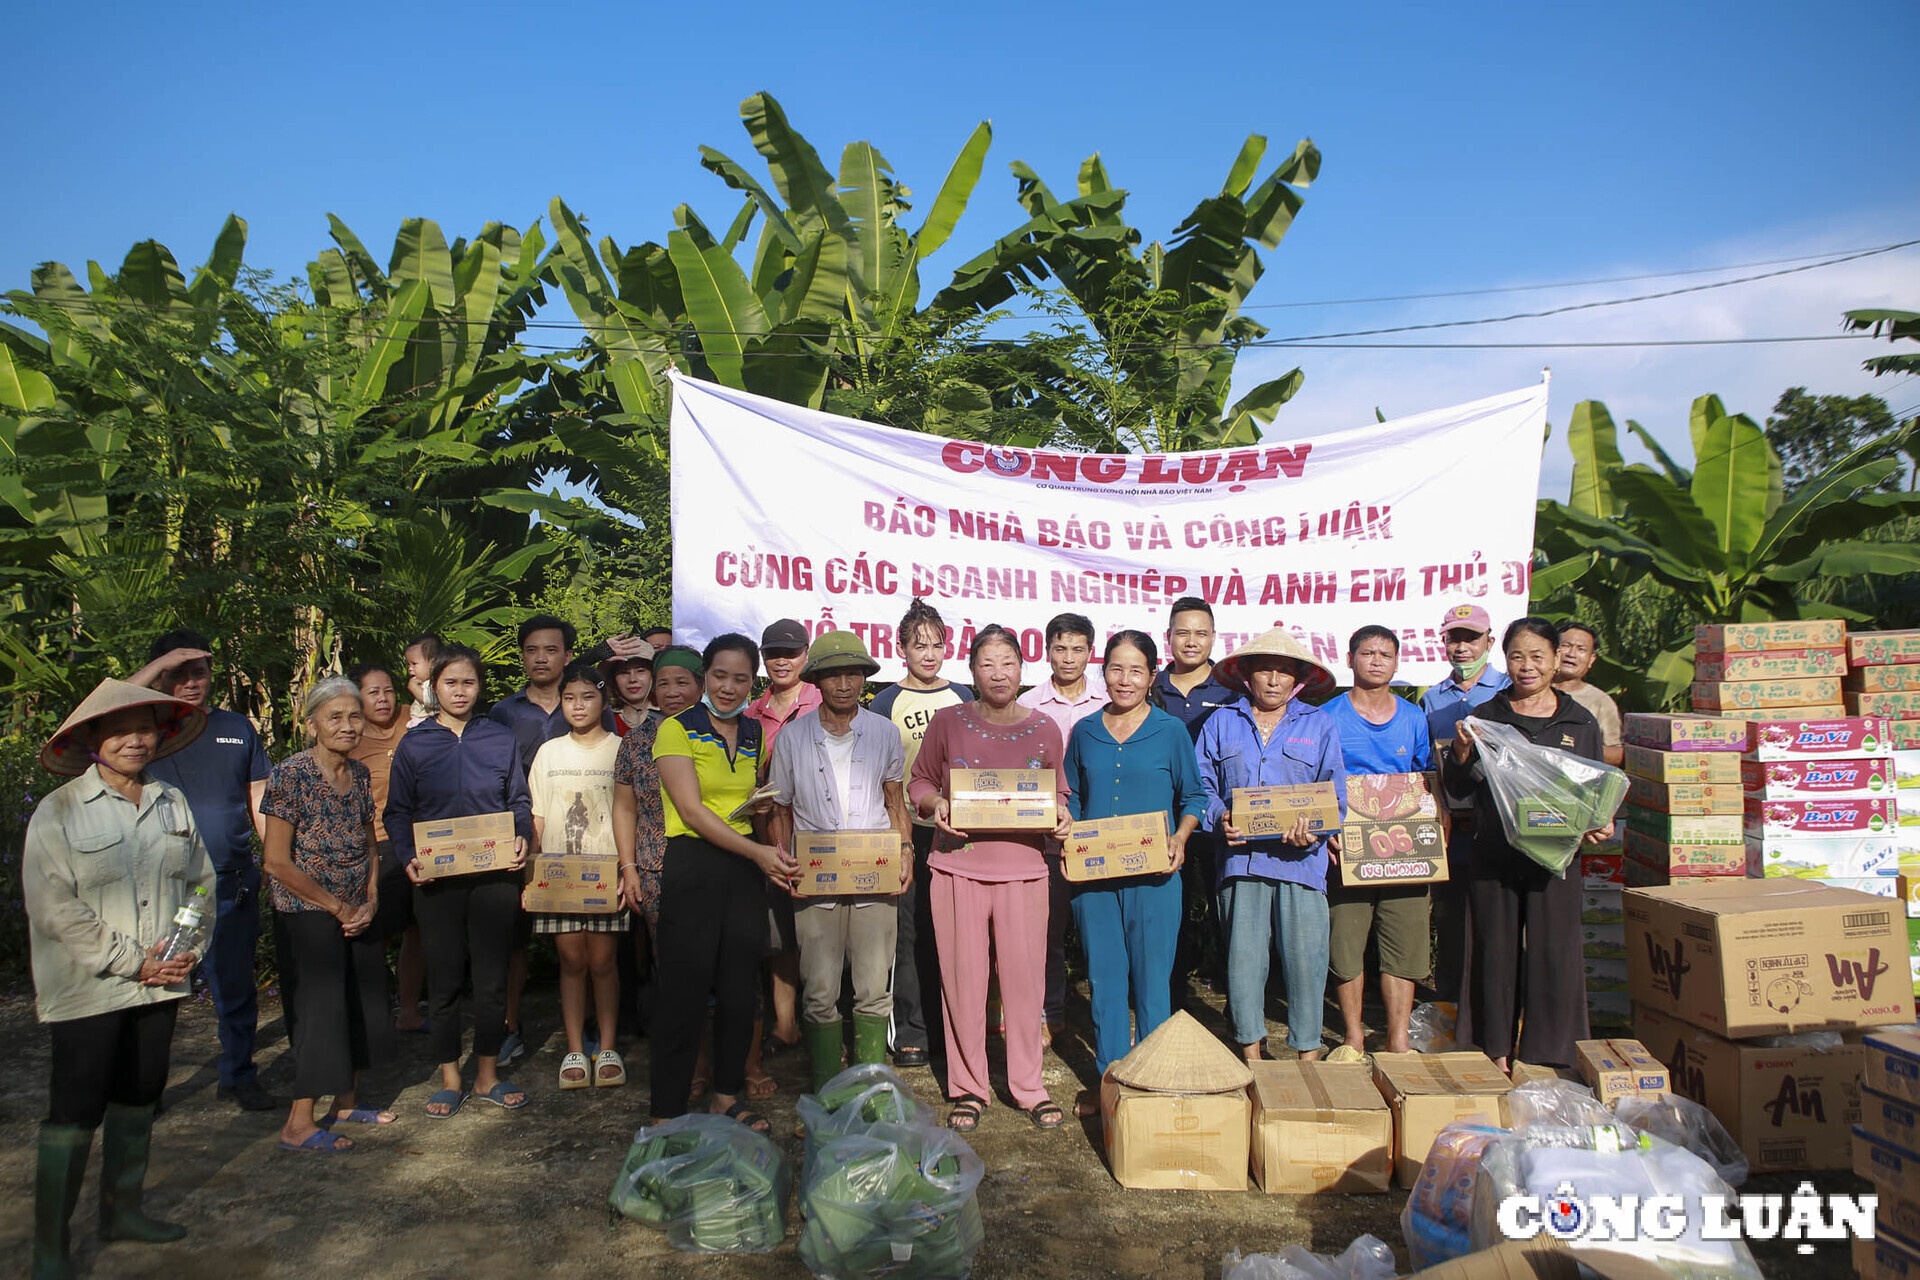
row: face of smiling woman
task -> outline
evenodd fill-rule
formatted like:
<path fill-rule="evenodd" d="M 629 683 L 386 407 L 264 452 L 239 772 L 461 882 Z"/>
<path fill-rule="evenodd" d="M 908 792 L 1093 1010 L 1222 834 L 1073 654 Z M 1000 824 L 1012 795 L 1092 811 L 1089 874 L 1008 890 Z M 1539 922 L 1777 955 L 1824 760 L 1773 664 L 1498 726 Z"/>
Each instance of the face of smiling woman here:
<path fill-rule="evenodd" d="M 978 694 L 981 700 L 997 710 L 1007 707 L 1017 699 L 1020 684 L 1021 658 L 1017 650 L 1005 641 L 993 640 L 982 646 L 972 659 L 971 666 Z"/>

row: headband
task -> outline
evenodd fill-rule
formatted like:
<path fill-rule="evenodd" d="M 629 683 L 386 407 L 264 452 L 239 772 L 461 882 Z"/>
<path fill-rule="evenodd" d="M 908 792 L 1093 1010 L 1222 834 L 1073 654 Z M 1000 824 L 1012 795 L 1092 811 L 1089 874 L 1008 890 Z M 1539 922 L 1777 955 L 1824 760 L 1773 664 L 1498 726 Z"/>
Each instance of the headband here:
<path fill-rule="evenodd" d="M 669 649 L 662 652 L 655 657 L 653 665 L 656 673 L 669 667 L 678 667 L 688 671 L 698 680 L 703 679 L 704 673 L 702 664 L 698 656 L 690 652 Z"/>

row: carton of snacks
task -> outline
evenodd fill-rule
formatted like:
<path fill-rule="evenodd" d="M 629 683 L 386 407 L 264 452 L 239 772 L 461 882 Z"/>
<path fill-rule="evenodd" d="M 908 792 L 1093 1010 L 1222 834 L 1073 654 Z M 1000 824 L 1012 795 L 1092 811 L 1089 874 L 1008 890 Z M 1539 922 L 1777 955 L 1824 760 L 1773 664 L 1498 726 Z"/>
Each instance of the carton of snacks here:
<path fill-rule="evenodd" d="M 1745 749 L 1747 758 L 1762 761 L 1820 758 L 1836 759 L 1886 757 L 1892 750 L 1888 720 L 1877 717 L 1806 718 L 1754 720 L 1746 724 L 1747 743 Z"/>
<path fill-rule="evenodd" d="M 1895 720 L 1920 719 L 1920 690 L 1905 690 L 1896 692 L 1879 691 L 1865 692 L 1850 691 L 1844 694 L 1843 703 L 1849 716 L 1875 716 Z"/>
<path fill-rule="evenodd" d="M 1746 834 L 1766 837 L 1807 836 L 1891 835 L 1896 819 L 1896 806 L 1891 798 L 1795 800 L 1764 800 L 1750 796 L 1746 801 L 1745 818 Z"/>
<path fill-rule="evenodd" d="M 1742 786 L 1748 796 L 1768 800 L 1840 798 L 1864 798 L 1893 795 L 1895 783 L 1893 763 L 1890 758 L 1808 759 L 1774 761 L 1742 760 Z"/>
<path fill-rule="evenodd" d="M 895 895 L 901 892 L 903 849 L 899 831 L 890 828 L 881 830 L 794 833 L 794 856 L 800 868 L 794 891 L 800 897 Z"/>
<path fill-rule="evenodd" d="M 1394 1117 L 1395 1179 L 1401 1187 L 1413 1187 L 1436 1135 L 1450 1123 L 1474 1119 L 1493 1127 L 1507 1124 L 1506 1095 L 1514 1084 L 1488 1057 L 1477 1052 L 1424 1053 L 1375 1053 L 1374 1074 L 1378 1091 L 1386 1098 Z"/>
<path fill-rule="evenodd" d="M 950 825 L 961 832 L 1024 831 L 1052 831 L 1058 822 L 1055 769 L 957 769 L 950 770 Z"/>
<path fill-rule="evenodd" d="M 1608 853 L 1583 853 L 1578 861 L 1584 889 L 1591 890 L 1618 888 L 1624 885 L 1624 854 L 1620 852 Z"/>
<path fill-rule="evenodd" d="M 1623 736 L 1626 743 L 1669 751 L 1699 752 L 1742 751 L 1746 748 L 1747 736 L 1745 728 L 1714 717 L 1657 713 L 1629 713 L 1624 717 Z"/>
<path fill-rule="evenodd" d="M 1698 658 L 1694 665 L 1694 679 L 1705 682 L 1787 679 L 1842 675 L 1847 669 L 1846 651 L 1839 647 L 1768 652 L 1719 654 Z"/>
<path fill-rule="evenodd" d="M 1100 1092 L 1105 1151 L 1115 1180 L 1128 1188 L 1245 1191 L 1248 1181 L 1251 1123 L 1251 1069 L 1185 1010 L 1177 1012 L 1106 1071 Z"/>
<path fill-rule="evenodd" d="M 1743 818 L 1739 815 L 1724 814 L 1702 815 L 1684 815 L 1666 814 L 1629 804 L 1620 810 L 1628 830 L 1669 845 L 1690 844 L 1737 844 L 1741 842 Z"/>
<path fill-rule="evenodd" d="M 1855 632 L 1848 636 L 1847 646 L 1850 663 L 1856 667 L 1920 663 L 1920 629 L 1871 632 Z"/>
<path fill-rule="evenodd" d="M 1845 621 L 1831 619 L 1786 621 L 1703 625 L 1696 626 L 1694 636 L 1696 654 L 1748 653 L 1842 647 L 1848 642 Z"/>
<path fill-rule="evenodd" d="M 1740 757 L 1732 752 L 1672 752 L 1649 747 L 1626 746 L 1624 768 L 1630 776 L 1665 784 L 1739 785 L 1741 781 Z"/>
<path fill-rule="evenodd" d="M 1671 1086 L 1668 1070 L 1639 1040 L 1637 1039 L 1581 1040 L 1575 1043 L 1576 1059 L 1580 1074 L 1602 1103 L 1609 1105 L 1621 1097 L 1637 1093 L 1668 1093 Z"/>
<path fill-rule="evenodd" d="M 1308 831 L 1317 835 L 1332 834 L 1340 829 L 1342 820 L 1339 799 L 1331 781 L 1294 785 L 1272 785 L 1232 789 L 1233 824 L 1249 839 L 1279 837 L 1289 832 L 1300 818 L 1305 817 Z"/>
<path fill-rule="evenodd" d="M 1374 1083 L 1372 1072 L 1362 1063 L 1273 1061 L 1250 1064 L 1254 1077 L 1251 1150 L 1253 1177 L 1263 1192 L 1292 1194 L 1385 1192 L 1390 1189 L 1393 1172 L 1393 1118 L 1388 1103 Z"/>
<path fill-rule="evenodd" d="M 1076 824 L 1061 850 L 1063 876 L 1072 883 L 1157 874 L 1172 870 L 1172 856 L 1164 811 L 1091 820 Z"/>
<path fill-rule="evenodd" d="M 428 878 L 481 873 L 506 869 L 514 859 L 515 828 L 512 812 L 487 814 L 413 823 L 417 865 L 421 874 Z"/>
<path fill-rule="evenodd" d="M 1889 730 L 1894 748 L 1900 750 L 1920 750 L 1920 717 L 1890 722 Z"/>
<path fill-rule="evenodd" d="M 1349 774 L 1347 781 L 1347 809 L 1337 866 L 1342 885 L 1425 883 L 1447 879 L 1446 841 L 1427 774 Z"/>
<path fill-rule="evenodd" d="M 1658 783 L 1638 776 L 1630 776 L 1627 800 L 1631 803 L 1658 812 L 1681 815 L 1701 815 L 1743 812 L 1743 799 L 1740 787 L 1736 784 Z"/>
<path fill-rule="evenodd" d="M 1912 1029 L 1887 1028 L 1867 1034 L 1864 1039 L 1865 1058 L 1862 1070 L 1863 1084 L 1885 1095 L 1897 1097 L 1911 1103 L 1920 1104 L 1920 1034 Z"/>
<path fill-rule="evenodd" d="M 1714 683 L 1696 681 L 1691 688 L 1693 706 L 1698 710 L 1756 710 L 1769 708 L 1832 705 L 1842 699 L 1839 676 L 1822 677 Z"/>
<path fill-rule="evenodd" d="M 1856 668 L 1843 677 L 1843 688 L 1850 691 L 1893 692 L 1920 690 L 1920 662 L 1907 664 L 1863 667 Z"/>
<path fill-rule="evenodd" d="M 1625 849 L 1629 862 L 1652 866 L 1675 875 L 1745 876 L 1749 859 L 1744 844 L 1718 843 L 1670 844 L 1629 828 Z"/>
<path fill-rule="evenodd" d="M 616 853 L 602 854 L 579 853 L 556 856 L 541 855 L 533 860 L 531 878 L 522 892 L 522 908 L 527 911 L 575 914 L 612 914 L 621 910 Z"/>

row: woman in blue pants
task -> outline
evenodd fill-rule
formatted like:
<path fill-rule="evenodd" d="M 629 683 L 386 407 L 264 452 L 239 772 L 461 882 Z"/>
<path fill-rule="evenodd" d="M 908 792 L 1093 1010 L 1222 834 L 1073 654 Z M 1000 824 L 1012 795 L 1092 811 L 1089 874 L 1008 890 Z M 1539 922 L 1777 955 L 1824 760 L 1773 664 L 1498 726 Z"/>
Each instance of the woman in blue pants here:
<path fill-rule="evenodd" d="M 1072 816 L 1080 822 L 1145 813 L 1166 813 L 1172 866 L 1165 872 L 1075 885 L 1071 909 L 1087 956 L 1095 1039 L 1095 1064 L 1100 1074 L 1170 1016 L 1170 978 L 1181 925 L 1182 893 L 1178 875 L 1188 838 L 1202 820 L 1206 802 L 1190 737 L 1181 721 L 1147 701 L 1159 656 L 1153 639 L 1131 629 L 1110 637 L 1103 659 L 1109 702 L 1101 713 L 1080 719 L 1071 733 L 1064 758 Z M 1083 1117 L 1097 1112 L 1097 1097 L 1084 1093 L 1077 1108 Z"/>

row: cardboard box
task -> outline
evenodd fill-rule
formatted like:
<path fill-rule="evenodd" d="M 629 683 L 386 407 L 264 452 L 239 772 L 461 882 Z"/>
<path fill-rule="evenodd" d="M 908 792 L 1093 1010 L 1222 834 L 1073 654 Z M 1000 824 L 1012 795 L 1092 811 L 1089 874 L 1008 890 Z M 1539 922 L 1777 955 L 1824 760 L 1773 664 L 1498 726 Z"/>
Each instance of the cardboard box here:
<path fill-rule="evenodd" d="M 1625 991 L 1613 992 L 1596 992 L 1588 992 L 1588 1003 L 1591 1026 L 1597 1029 L 1603 1027 L 1620 1029 L 1624 1032 L 1630 1028 L 1632 1009 L 1630 997 Z"/>
<path fill-rule="evenodd" d="M 1666 845 L 1713 844 L 1738 845 L 1743 837 L 1744 816 L 1729 814 L 1697 815 L 1681 815 L 1662 813 L 1629 803 L 1622 806 L 1620 814 L 1629 832 L 1637 832 L 1643 836 Z"/>
<path fill-rule="evenodd" d="M 1702 625 L 1696 626 L 1694 635 L 1696 654 L 1765 652 L 1842 647 L 1848 642 L 1845 622 L 1836 618 L 1786 621 Z"/>
<path fill-rule="evenodd" d="M 1301 1194 L 1386 1192 L 1390 1189 L 1393 1170 L 1393 1116 L 1369 1069 L 1362 1063 L 1334 1064 L 1293 1060 L 1253 1063 L 1251 1159 L 1254 1181 L 1265 1192 Z"/>
<path fill-rule="evenodd" d="M 1847 647 L 1850 663 L 1854 667 L 1899 664 L 1920 663 L 1920 629 L 1870 632 L 1854 632 L 1847 637 Z"/>
<path fill-rule="evenodd" d="M 1388 1102 L 1394 1117 L 1395 1182 L 1404 1189 L 1413 1187 L 1436 1135 L 1451 1122 L 1476 1118 L 1494 1126 L 1508 1124 L 1505 1097 L 1513 1082 L 1484 1055 L 1476 1052 L 1430 1054 L 1382 1052 L 1374 1056 L 1375 1084 Z"/>
<path fill-rule="evenodd" d="M 1903 1246 L 1920 1241 L 1920 1201 L 1883 1189 L 1875 1214 L 1876 1233 L 1890 1233 L 1898 1237 Z"/>
<path fill-rule="evenodd" d="M 1622 903 L 1623 887 L 1609 886 L 1601 889 L 1583 889 L 1581 919 L 1583 923 L 1622 923 L 1624 919 Z"/>
<path fill-rule="evenodd" d="M 1673 752 L 1651 747 L 1626 746 L 1624 769 L 1631 776 L 1662 783 L 1740 785 L 1740 758 L 1732 752 Z"/>
<path fill-rule="evenodd" d="M 1904 915 L 1895 904 L 1860 893 L 1787 878 L 1719 880 L 1693 888 L 1633 889 L 1624 896 L 1630 990 L 1637 1006 L 1660 1010 L 1727 1037 L 1758 1036 L 1826 1028 L 1845 1029 L 1906 1022 L 1913 1017 L 1913 993 L 1901 976 L 1886 980 L 1907 948 Z"/>
<path fill-rule="evenodd" d="M 1627 802 L 1657 812 L 1680 815 L 1701 815 L 1743 812 L 1743 795 L 1739 785 L 1654 782 L 1642 777 L 1630 776 Z"/>
<path fill-rule="evenodd" d="M 1920 799 L 1920 750 L 1897 747 L 1892 755 L 1893 773 L 1897 791 L 1914 791 L 1916 799 Z"/>
<path fill-rule="evenodd" d="M 1878 1187 L 1908 1198 L 1920 1198 L 1920 1155 L 1890 1143 L 1857 1126 L 1853 1130 L 1852 1157 L 1850 1166 L 1855 1174 L 1872 1182 Z"/>
<path fill-rule="evenodd" d="M 1624 922 L 1596 923 L 1581 922 L 1582 957 L 1625 960 Z"/>
<path fill-rule="evenodd" d="M 1694 664 L 1695 681 L 1715 682 L 1804 678 L 1843 675 L 1848 667 L 1845 648 L 1835 647 L 1762 652 L 1714 654 L 1697 658 Z"/>
<path fill-rule="evenodd" d="M 1618 956 L 1588 956 L 1583 954 L 1582 959 L 1583 982 L 1589 994 L 1604 992 L 1611 993 L 1630 994 L 1630 969 L 1626 959 Z"/>
<path fill-rule="evenodd" d="M 1051 831 L 1057 824 L 1057 774 L 1051 769 L 952 769 L 950 775 L 950 825 L 961 832 L 1028 831 Z"/>
<path fill-rule="evenodd" d="M 1671 887 L 1684 887 L 1708 883 L 1724 877 L 1700 874 L 1690 869 L 1668 870 L 1651 864 L 1629 859 L 1627 866 L 1627 888 Z M 1719 848 L 1730 848 L 1730 846 L 1715 846 Z"/>
<path fill-rule="evenodd" d="M 1883 876 L 1851 877 L 1825 877 L 1809 879 L 1803 883 L 1816 883 L 1831 887 L 1851 890 L 1883 898 L 1895 903 L 1899 901 L 1896 876 Z"/>
<path fill-rule="evenodd" d="M 1172 859 L 1167 828 L 1167 814 L 1161 812 L 1104 818 L 1077 824 L 1062 849 L 1061 872 L 1070 882 L 1085 882 L 1170 872 Z"/>
<path fill-rule="evenodd" d="M 1583 1083 L 1577 1070 L 1570 1067 L 1556 1067 L 1515 1061 L 1509 1073 L 1510 1078 L 1516 1087 L 1526 1084 L 1554 1080 L 1565 1080 L 1576 1083 Z"/>
<path fill-rule="evenodd" d="M 1840 681 L 1838 675 L 1812 678 L 1721 682 L 1695 682 L 1691 687 L 1692 704 L 1696 709 L 1715 710 L 1758 710 L 1774 708 L 1831 705 L 1841 700 Z"/>
<path fill-rule="evenodd" d="M 1637 1039 L 1581 1040 L 1575 1043 L 1576 1061 L 1581 1076 L 1602 1103 L 1610 1105 L 1619 1098 L 1633 1094 L 1666 1093 L 1671 1089 L 1668 1071 Z"/>
<path fill-rule="evenodd" d="M 1905 664 L 1857 667 L 1843 676 L 1843 689 L 1850 691 L 1881 692 L 1920 691 L 1920 663 Z"/>
<path fill-rule="evenodd" d="M 1742 876 L 1747 873 L 1748 860 L 1745 846 L 1728 843 L 1668 843 L 1630 827 L 1626 832 L 1625 852 L 1628 860 L 1658 869 L 1671 875 L 1686 876 Z"/>
<path fill-rule="evenodd" d="M 1770 800 L 1748 797 L 1745 802 L 1744 826 L 1747 834 L 1768 837 L 1891 835 L 1897 816 L 1897 808 L 1892 798 Z"/>
<path fill-rule="evenodd" d="M 1623 853 L 1582 853 L 1578 862 L 1584 889 L 1621 888 L 1625 885 L 1624 872 L 1625 857 Z"/>
<path fill-rule="evenodd" d="M 1746 730 L 1714 717 L 1677 715 L 1660 713 L 1629 713 L 1624 717 L 1623 738 L 1626 744 L 1679 752 L 1736 752 L 1744 750 L 1746 745 Z"/>
<path fill-rule="evenodd" d="M 1342 820 L 1338 796 L 1331 781 L 1305 784 L 1264 786 L 1232 789 L 1233 824 L 1250 839 L 1279 837 L 1290 831 L 1299 818 L 1306 817 L 1309 832 L 1328 835 L 1340 829 Z"/>
<path fill-rule="evenodd" d="M 1797 836 L 1775 837 L 1748 837 L 1749 864 L 1761 876 L 1787 876 L 1811 879 L 1892 876 L 1897 870 L 1895 841 L 1889 836 L 1862 836 L 1822 838 Z"/>
<path fill-rule="evenodd" d="M 1640 1005 L 1634 1015 L 1634 1033 L 1653 1058 L 1667 1066 L 1671 1091 L 1705 1106 L 1727 1128 L 1756 1173 L 1841 1168 L 1850 1163 L 1850 1131 L 1860 1114 L 1859 1078 L 1866 1050 L 1852 1043 L 1824 1053 L 1807 1047 L 1779 1049 L 1727 1039 Z"/>
<path fill-rule="evenodd" d="M 1860 1127 L 1873 1136 L 1908 1151 L 1920 1151 L 1920 1105 L 1862 1086 Z"/>
<path fill-rule="evenodd" d="M 417 864 L 422 875 L 430 879 L 503 870 L 513 861 L 515 836 L 514 819 L 510 811 L 413 823 L 413 831 Z"/>
<path fill-rule="evenodd" d="M 1847 713 L 1844 705 L 1837 700 L 1830 704 L 1813 704 L 1793 707 L 1701 709 L 1698 714 L 1749 723 L 1759 720 L 1768 720 L 1790 715 L 1809 720 L 1834 720 L 1846 718 Z"/>
<path fill-rule="evenodd" d="M 1920 1105 L 1920 1033 L 1904 1029 L 1889 1029 L 1870 1033 L 1863 1040 L 1864 1061 L 1862 1071 L 1863 1084 L 1882 1094 Z"/>
<path fill-rule="evenodd" d="M 1893 721 L 1889 722 L 1889 735 L 1896 750 L 1920 750 L 1920 718 Z"/>
<path fill-rule="evenodd" d="M 1854 1274 L 1862 1280 L 1920 1280 L 1920 1253 L 1907 1249 L 1901 1237 L 1876 1230 L 1875 1238 L 1857 1237 L 1852 1240 L 1851 1252 Z"/>
<path fill-rule="evenodd" d="M 525 911 L 592 915 L 616 913 L 622 909 L 619 893 L 618 856 L 612 852 L 603 854 L 539 855 L 532 864 L 532 875 L 522 893 L 522 907 Z"/>
<path fill-rule="evenodd" d="M 890 828 L 870 831 L 815 832 L 794 832 L 794 856 L 801 867 L 794 891 L 799 897 L 898 895 L 902 889 L 903 848 L 899 831 Z"/>
<path fill-rule="evenodd" d="M 1742 759 L 1741 785 L 1747 794 L 1768 800 L 1815 799 L 1831 797 L 1850 798 L 1892 794 L 1895 788 L 1893 761 L 1889 757 L 1866 758 L 1763 761 Z"/>
<path fill-rule="evenodd" d="M 1806 716 L 1796 719 L 1777 718 L 1751 721 L 1747 725 L 1748 740 L 1744 750 L 1749 758 L 1764 761 L 1821 758 L 1832 759 L 1885 757 L 1893 750 L 1888 721 L 1877 717 L 1827 717 Z"/>
<path fill-rule="evenodd" d="M 1349 775 L 1347 782 L 1347 809 L 1338 864 L 1340 883 L 1347 885 L 1374 885 L 1436 882 L 1448 879 L 1446 841 L 1428 774 Z"/>
<path fill-rule="evenodd" d="M 1127 1188 L 1244 1191 L 1248 1184 L 1251 1106 L 1246 1089 L 1214 1094 L 1175 1094 L 1131 1089 L 1107 1075 L 1101 1085 L 1101 1107 L 1106 1152 L 1115 1180 Z"/>
<path fill-rule="evenodd" d="M 1920 690 L 1909 689 L 1900 691 L 1850 691 L 1844 694 L 1842 701 L 1849 716 L 1875 716 L 1895 720 L 1920 718 Z"/>

